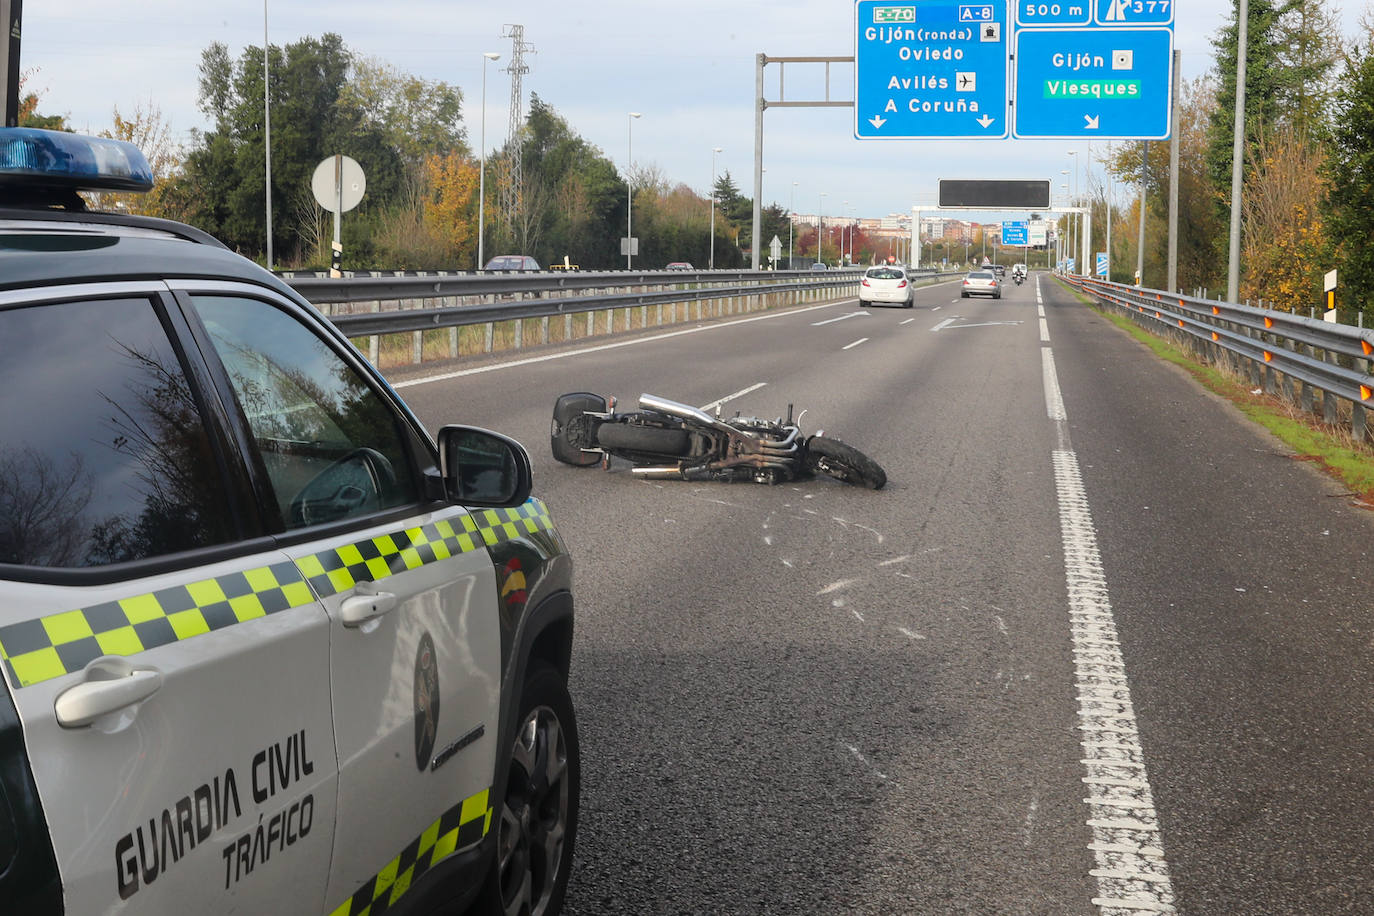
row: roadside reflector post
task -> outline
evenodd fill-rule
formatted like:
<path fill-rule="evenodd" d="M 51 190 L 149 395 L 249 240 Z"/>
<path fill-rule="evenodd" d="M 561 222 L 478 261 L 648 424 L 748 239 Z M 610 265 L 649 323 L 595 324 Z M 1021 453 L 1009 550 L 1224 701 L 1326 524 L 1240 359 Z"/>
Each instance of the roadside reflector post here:
<path fill-rule="evenodd" d="M 1335 292 L 1337 285 L 1337 270 L 1333 269 L 1324 275 L 1324 286 L 1326 310 L 1324 316 L 1324 320 L 1330 323 L 1338 323 Z"/>

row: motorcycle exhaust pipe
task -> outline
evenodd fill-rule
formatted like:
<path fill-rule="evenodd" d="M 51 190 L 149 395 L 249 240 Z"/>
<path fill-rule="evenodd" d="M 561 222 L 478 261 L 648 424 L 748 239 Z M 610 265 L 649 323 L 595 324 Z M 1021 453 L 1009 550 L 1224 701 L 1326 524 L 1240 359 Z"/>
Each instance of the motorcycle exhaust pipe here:
<path fill-rule="evenodd" d="M 740 435 L 739 431 L 695 407 L 648 394 L 640 394 L 639 403 L 641 409 L 654 411 L 703 425 L 735 436 Z"/>
<path fill-rule="evenodd" d="M 663 466 L 661 467 L 633 467 L 631 471 L 632 475 L 649 479 L 684 479 L 681 469 L 676 466 Z"/>

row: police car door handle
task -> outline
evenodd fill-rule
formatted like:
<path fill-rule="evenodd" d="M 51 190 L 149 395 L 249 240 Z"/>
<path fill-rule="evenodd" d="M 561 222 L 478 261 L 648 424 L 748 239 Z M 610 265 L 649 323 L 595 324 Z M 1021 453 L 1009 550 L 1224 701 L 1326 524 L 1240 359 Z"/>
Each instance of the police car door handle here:
<path fill-rule="evenodd" d="M 86 726 L 103 716 L 140 702 L 155 693 L 162 686 L 162 674 L 156 670 L 136 669 L 124 676 L 107 679 L 89 680 L 68 689 L 58 696 L 55 703 L 57 721 L 62 727 L 74 728 Z"/>
<path fill-rule="evenodd" d="M 396 595 L 371 589 L 364 590 L 361 582 L 356 593 L 342 602 L 340 609 L 340 615 L 343 625 L 350 627 L 359 627 L 393 610 L 398 604 Z"/>

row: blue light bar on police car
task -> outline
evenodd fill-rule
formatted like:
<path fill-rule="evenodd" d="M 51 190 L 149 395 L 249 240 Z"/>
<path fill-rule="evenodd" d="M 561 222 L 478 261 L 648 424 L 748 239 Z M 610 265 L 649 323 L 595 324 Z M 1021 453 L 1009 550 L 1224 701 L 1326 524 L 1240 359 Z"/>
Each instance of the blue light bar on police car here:
<path fill-rule="evenodd" d="M 154 183 L 151 168 L 143 153 L 133 144 L 119 140 L 29 128 L 0 128 L 0 184 L 42 186 L 57 186 L 85 190 L 148 191 Z"/>

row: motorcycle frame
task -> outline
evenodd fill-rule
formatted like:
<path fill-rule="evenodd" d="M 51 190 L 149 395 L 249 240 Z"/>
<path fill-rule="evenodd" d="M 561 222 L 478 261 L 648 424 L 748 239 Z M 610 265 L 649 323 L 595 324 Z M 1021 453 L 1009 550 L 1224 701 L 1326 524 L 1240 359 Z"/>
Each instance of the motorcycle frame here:
<path fill-rule="evenodd" d="M 641 394 L 639 401 L 640 410 L 676 421 L 685 427 L 697 426 L 709 433 L 724 438 L 719 448 L 711 452 L 723 451 L 726 457 L 698 463 L 683 459 L 673 466 L 635 466 L 631 474 L 647 478 L 686 478 L 692 472 L 710 472 L 749 469 L 757 476 L 764 471 L 779 471 L 790 477 L 795 476 L 802 452 L 800 428 L 794 424 L 776 424 L 784 435 L 779 439 L 763 437 L 719 419 L 695 407 L 648 394 Z M 613 412 L 590 414 L 615 423 L 617 415 Z"/>

